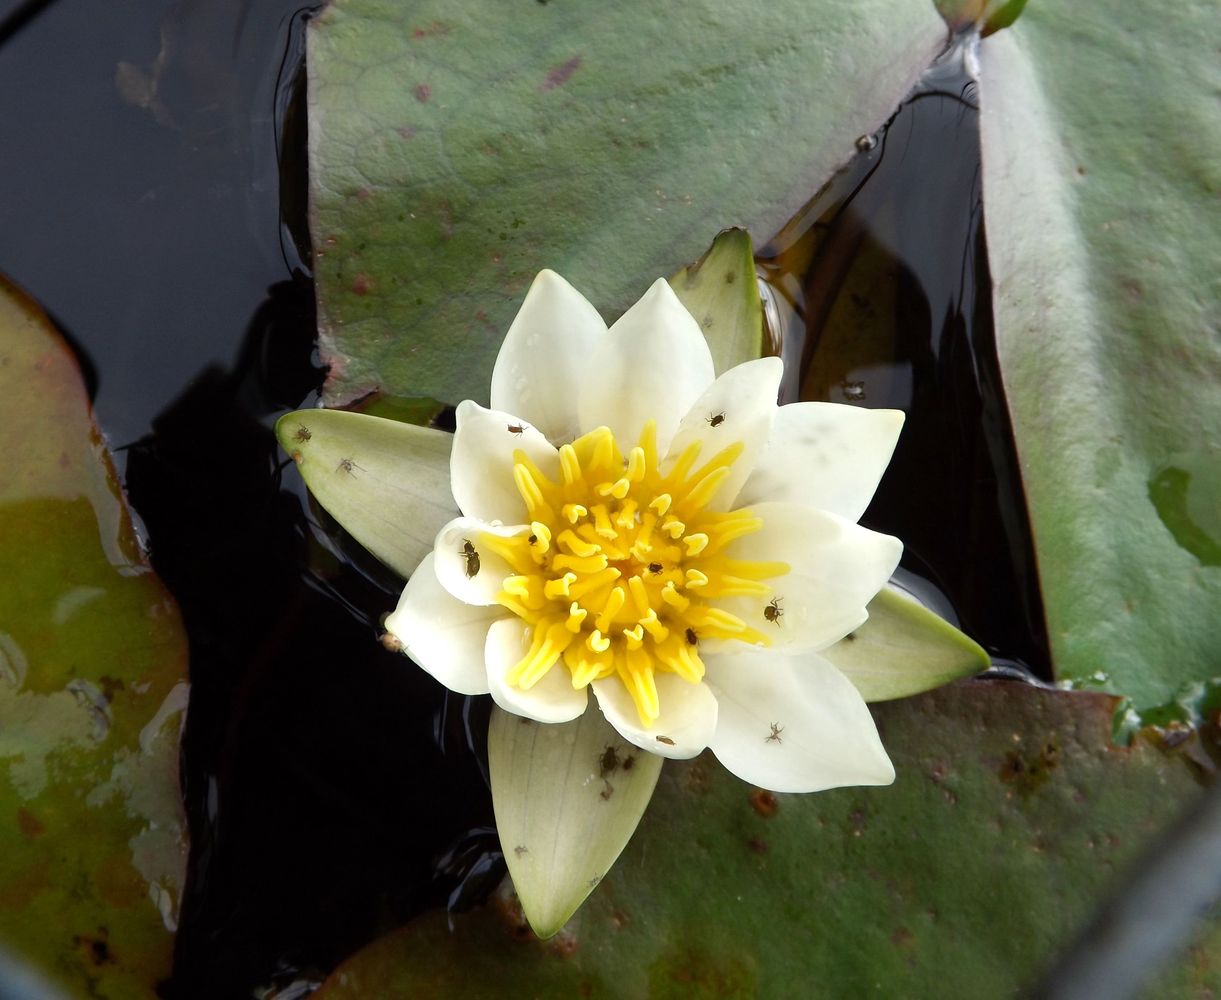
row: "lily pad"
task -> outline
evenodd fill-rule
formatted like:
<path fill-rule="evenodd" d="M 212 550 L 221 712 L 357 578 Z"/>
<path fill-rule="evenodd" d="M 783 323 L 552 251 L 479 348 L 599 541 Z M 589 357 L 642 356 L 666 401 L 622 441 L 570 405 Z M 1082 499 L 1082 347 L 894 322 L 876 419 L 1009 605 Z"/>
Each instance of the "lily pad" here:
<path fill-rule="evenodd" d="M 883 995 L 969 997 L 1016 995 L 1036 978 L 1161 827 L 1200 792 L 1191 764 L 1144 744 L 1120 751 L 1108 742 L 1116 699 L 1101 694 L 1051 691 L 1013 684 L 973 682 L 876 708 L 876 717 L 899 774 L 893 788 L 837 790 L 813 795 L 776 795 L 749 788 L 727 774 L 709 757 L 667 764 L 650 807 L 621 859 L 561 934 L 542 944 L 533 940 L 511 898 L 500 897 L 481 912 L 461 916 L 429 915 L 369 946 L 338 968 L 315 996 L 322 1000 L 376 996 L 450 995 L 632 997 L 793 996 L 796 984 L 818 984 L 819 996 L 853 996 L 865 989 Z M 1221 970 L 1195 971 L 1200 989 L 1221 987 Z"/>
<path fill-rule="evenodd" d="M 76 995 L 121 998 L 149 995 L 170 970 L 176 913 L 185 873 L 186 833 L 178 786 L 178 737 L 187 697 L 185 639 L 176 605 L 150 568 L 137 539 L 107 451 L 91 415 L 80 373 L 70 351 L 36 304 L 0 278 L 0 448 L 7 457 L 6 475 L 0 478 L 0 565 L 5 566 L 5 585 L 0 590 L 0 914 L 0 943 Z"/>
<path fill-rule="evenodd" d="M 1221 342 L 1216 335 L 1216 305 L 1221 298 L 1216 262 L 1221 250 L 1215 219 L 1221 144 L 1214 99 L 1221 82 L 1214 42 L 1216 11 L 1210 4 L 1088 1 L 1070 6 L 1032 3 L 1015 25 L 980 45 L 983 181 L 998 347 L 1028 502 L 1057 675 L 1129 695 L 1138 709 L 1165 703 L 1182 682 L 1216 676 L 1221 637 L 1221 509 L 1216 504 L 1217 469 L 1221 466 Z"/>
<path fill-rule="evenodd" d="M 311 203 L 322 353 L 330 368 L 327 403 L 345 402 L 377 388 L 401 395 L 487 402 L 487 375 L 501 337 L 533 276 L 545 266 L 557 270 L 614 318 L 655 278 L 703 252 L 712 225 L 738 225 L 765 239 L 853 152 L 853 140 L 879 126 L 945 41 L 946 28 L 931 4 L 893 0 L 781 0 L 766 4 L 697 0 L 678 11 L 644 0 L 601 5 L 474 0 L 459 7 L 437 0 L 405 5 L 387 0 L 333 0 L 311 23 L 308 40 Z"/>

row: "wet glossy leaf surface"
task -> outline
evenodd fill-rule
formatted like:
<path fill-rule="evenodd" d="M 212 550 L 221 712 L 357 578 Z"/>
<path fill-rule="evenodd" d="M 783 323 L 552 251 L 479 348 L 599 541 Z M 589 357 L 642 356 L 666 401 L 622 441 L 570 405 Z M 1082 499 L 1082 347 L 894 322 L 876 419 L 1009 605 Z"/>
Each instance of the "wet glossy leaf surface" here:
<path fill-rule="evenodd" d="M 1149 0 L 1117 6 L 1094 1 L 1069 7 L 1033 3 L 1014 26 L 985 40 L 980 48 L 984 193 L 999 350 L 1032 521 L 1053 654 L 1058 674 L 1130 696 L 1139 708 L 1166 702 L 1181 682 L 1216 676 L 1221 645 L 1221 569 L 1213 557 L 1221 540 L 1216 470 L 1221 462 L 1221 344 L 1216 335 L 1218 229 L 1204 220 L 1215 217 L 1221 133 L 1213 102 L 1219 81 L 1213 35 L 1217 9 L 1210 3 L 1159 4 Z"/>
<path fill-rule="evenodd" d="M 1116 750 L 1108 741 L 1114 699 L 1098 694 L 1045 691 L 1006 683 L 959 684 L 908 701 L 876 707 L 875 714 L 899 776 L 891 788 L 838 790 L 814 795 L 775 795 L 752 789 L 725 773 L 710 756 L 667 764 L 649 810 L 619 862 L 561 934 L 547 943 L 534 942 L 511 898 L 495 900 L 482 912 L 453 918 L 452 933 L 443 914 L 430 915 L 376 943 L 335 970 L 318 998 L 476 995 L 626 997 L 793 996 L 795 983 L 818 983 L 820 995 L 1009 997 L 1030 985 L 1103 897 L 1114 879 L 1199 790 L 1194 764 L 1146 745 Z M 1221 988 L 1221 971 L 1207 967 L 1193 975 L 1200 988 Z"/>
<path fill-rule="evenodd" d="M 92 418 L 76 361 L 36 305 L 9 284 L 0 282 L 0 447 L 8 458 L 8 472 L 0 482 L 0 564 L 6 568 L 0 612 L 0 941 L 76 995 L 119 998 L 147 995 L 169 973 L 174 926 L 184 873 L 186 842 L 178 785 L 178 737 L 186 699 L 186 648 L 178 611 L 139 548 L 107 451 Z"/>
<path fill-rule="evenodd" d="M 459 10 L 438 0 L 406 6 L 384 0 L 337 0 L 312 23 L 309 48 L 312 219 L 323 355 L 331 364 L 327 401 L 349 400 L 379 386 L 394 393 L 484 402 L 495 349 L 532 277 L 545 266 L 560 272 L 613 319 L 655 278 L 699 257 L 719 227 L 739 224 L 764 240 L 851 154 L 855 138 L 876 128 L 945 41 L 945 28 L 932 5 L 891 0 L 814 4 L 792 0 L 764 5 L 702 0 L 676 13 L 643 0 L 607 5 L 467 3 Z"/>

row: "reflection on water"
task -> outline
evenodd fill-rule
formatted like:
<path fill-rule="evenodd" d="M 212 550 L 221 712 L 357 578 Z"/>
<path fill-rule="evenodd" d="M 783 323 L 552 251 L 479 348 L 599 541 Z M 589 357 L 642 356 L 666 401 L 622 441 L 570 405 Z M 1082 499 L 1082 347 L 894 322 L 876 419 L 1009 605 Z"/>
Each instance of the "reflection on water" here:
<path fill-rule="evenodd" d="M 1050 680 L 1050 668 L 1030 535 L 995 352 L 980 184 L 978 111 L 968 65 L 974 43 L 965 36 L 933 66 L 883 130 L 858 142 L 858 154 L 757 257 L 771 319 L 776 326 L 786 364 L 785 401 L 801 399 L 904 409 L 908 416 L 895 458 L 862 522 L 905 539 L 906 586 L 987 648 L 998 665 Z"/>

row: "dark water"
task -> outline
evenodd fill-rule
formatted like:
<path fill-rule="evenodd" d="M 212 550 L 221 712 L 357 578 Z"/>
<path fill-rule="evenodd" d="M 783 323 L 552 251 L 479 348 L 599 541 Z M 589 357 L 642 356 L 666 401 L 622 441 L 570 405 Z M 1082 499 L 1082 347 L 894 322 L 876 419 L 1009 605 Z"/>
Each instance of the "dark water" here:
<path fill-rule="evenodd" d="M 304 223 L 304 117 L 301 102 L 302 6 L 273 0 L 121 0 L 101 10 L 55 0 L 0 7 L 0 269 L 37 296 L 71 337 L 92 385 L 98 416 L 118 455 L 156 567 L 182 606 L 191 641 L 192 702 L 183 752 L 184 790 L 194 839 L 174 974 L 165 996 L 246 997 L 257 987 L 315 978 L 382 930 L 430 907 L 474 902 L 501 874 L 481 758 L 488 700 L 453 697 L 375 642 L 377 618 L 393 606 L 400 584 L 309 506 L 294 468 L 282 464 L 269 429 L 277 414 L 312 402 L 321 374 L 313 362 L 314 315 Z M 790 394 L 909 409 L 908 430 L 867 522 L 906 538 L 914 588 L 941 605 L 998 656 L 1047 673 L 1023 507 L 996 375 L 978 185 L 976 113 L 952 66 L 901 108 L 874 148 L 857 159 L 762 256 L 795 305 L 786 343 L 804 376 Z"/>
<path fill-rule="evenodd" d="M 982 204 L 978 114 L 975 86 L 964 66 L 975 42 L 964 35 L 925 76 L 882 131 L 858 140 L 859 154 L 757 256 L 761 274 L 773 290 L 772 318 L 781 335 L 786 366 L 785 400 L 820 400 L 904 409 L 908 417 L 892 463 L 862 523 L 904 539 L 903 584 L 986 647 L 999 671 L 1051 680 L 1050 662 L 1031 538 L 996 355 Z"/>

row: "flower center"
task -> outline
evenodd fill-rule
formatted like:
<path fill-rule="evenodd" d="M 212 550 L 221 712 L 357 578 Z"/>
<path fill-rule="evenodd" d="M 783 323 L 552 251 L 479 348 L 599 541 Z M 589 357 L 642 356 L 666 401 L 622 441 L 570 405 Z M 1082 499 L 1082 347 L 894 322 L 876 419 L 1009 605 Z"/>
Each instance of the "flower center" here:
<path fill-rule="evenodd" d="M 704 674 L 699 643 L 714 638 L 767 646 L 769 639 L 734 615 L 709 603 L 721 598 L 772 593 L 764 580 L 789 572 L 787 563 L 732 560 L 723 553 L 731 541 L 759 530 L 763 521 L 748 509 L 722 512 L 706 509 L 743 449 L 741 442 L 728 446 L 696 470 L 701 443 L 688 445 L 663 475 L 658 462 L 655 425 L 651 421 L 625 459 L 609 429 L 602 427 L 560 448 L 560 481 L 552 482 L 520 449 L 514 453 L 516 486 L 528 509 L 530 528 L 511 538 L 484 533 L 480 542 L 505 558 L 515 572 L 505 579 L 497 601 L 532 626 L 530 651 L 509 671 L 508 682 L 529 689 L 560 661 L 568 668 L 574 688 L 617 675 L 633 699 L 644 727 L 651 726 L 660 713 L 655 671 L 670 671 L 695 684 Z"/>

